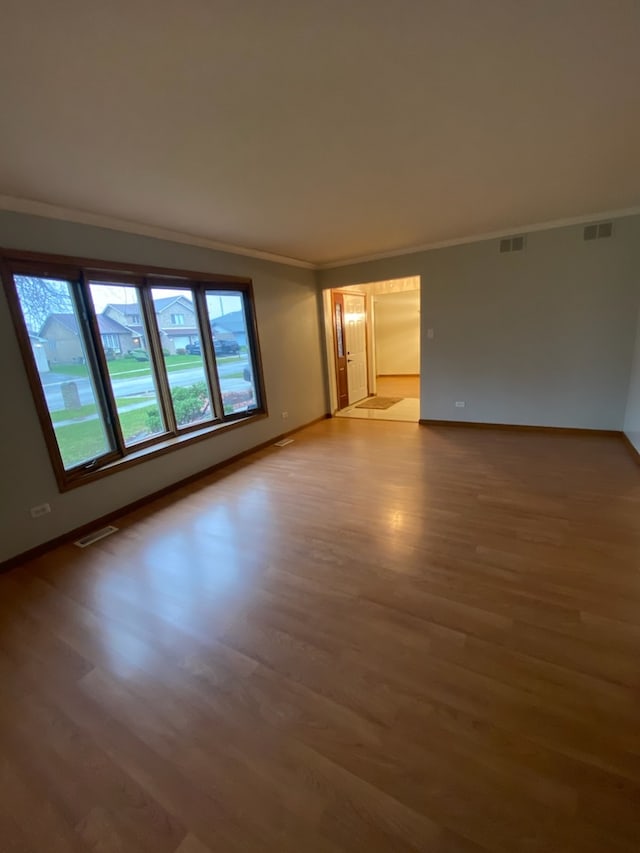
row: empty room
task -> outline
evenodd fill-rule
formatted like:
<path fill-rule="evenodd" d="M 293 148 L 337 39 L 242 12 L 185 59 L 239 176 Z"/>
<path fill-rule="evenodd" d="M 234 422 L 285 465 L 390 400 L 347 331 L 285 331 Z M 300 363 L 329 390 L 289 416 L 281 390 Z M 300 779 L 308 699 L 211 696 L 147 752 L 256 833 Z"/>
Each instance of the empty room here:
<path fill-rule="evenodd" d="M 0 436 L 0 851 L 12 853 L 638 853 L 640 831 L 640 5 L 632 0 L 459 0 L 211 2 L 2 0 L 0 63 L 0 350 L 3 401 Z"/>

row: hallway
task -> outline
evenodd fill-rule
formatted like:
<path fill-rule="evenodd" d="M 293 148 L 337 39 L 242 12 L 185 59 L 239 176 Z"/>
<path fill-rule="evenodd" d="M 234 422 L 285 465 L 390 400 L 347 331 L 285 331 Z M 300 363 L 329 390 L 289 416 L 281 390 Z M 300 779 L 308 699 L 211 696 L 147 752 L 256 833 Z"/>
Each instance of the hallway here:
<path fill-rule="evenodd" d="M 377 376 L 376 380 L 378 396 L 412 398 L 419 399 L 420 395 L 420 377 L 417 375 L 399 375 L 397 376 Z"/>
<path fill-rule="evenodd" d="M 392 398 L 400 398 L 397 402 L 384 409 L 367 408 L 371 398 L 367 398 L 336 413 L 336 417 L 341 417 L 364 420 L 389 421 L 396 421 L 417 423 L 420 417 L 420 402 L 419 398 L 420 386 L 420 376 L 378 376 L 376 399 L 381 397 Z"/>

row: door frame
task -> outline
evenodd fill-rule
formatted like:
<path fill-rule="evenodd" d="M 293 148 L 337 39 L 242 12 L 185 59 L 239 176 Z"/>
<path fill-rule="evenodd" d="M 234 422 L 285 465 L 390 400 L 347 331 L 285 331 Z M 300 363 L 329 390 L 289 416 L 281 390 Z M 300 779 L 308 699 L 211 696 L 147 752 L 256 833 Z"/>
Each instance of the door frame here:
<path fill-rule="evenodd" d="M 374 355 L 371 333 L 372 329 L 372 319 L 371 315 L 372 303 L 372 297 L 364 289 L 360 290 L 351 289 L 345 290 L 337 288 L 329 290 L 333 357 L 333 381 L 331 390 L 335 395 L 335 399 L 331 401 L 335 406 L 335 411 L 348 407 L 348 378 L 346 366 L 346 344 L 344 314 L 344 295 L 350 295 L 362 296 L 364 300 L 365 320 L 365 346 L 367 389 L 367 397 L 375 395 L 375 383 L 372 388 L 371 368 Z M 338 337 L 335 304 L 341 304 L 344 363 L 344 391 L 341 395 L 340 385 L 342 381 L 338 356 Z"/>
<path fill-rule="evenodd" d="M 319 303 L 323 318 L 325 369 L 325 377 L 327 381 L 327 395 L 328 411 L 333 415 L 339 410 L 337 386 L 336 353 L 333 300 L 333 293 L 355 293 L 365 296 L 367 357 L 368 365 L 368 388 L 369 396 L 375 395 L 377 391 L 376 375 L 377 371 L 375 352 L 375 310 L 374 297 L 377 293 L 376 284 L 399 283 L 398 291 L 419 289 L 421 307 L 423 298 L 421 274 L 413 274 L 404 278 L 380 279 L 363 284 L 343 285 L 335 288 L 321 287 Z M 421 352 L 425 344 L 425 319 L 422 315 L 420 334 Z M 402 286 L 417 278 L 417 286 Z"/>
<path fill-rule="evenodd" d="M 333 337 L 337 398 L 337 406 L 338 410 L 345 408 L 349 405 L 348 400 L 348 380 L 347 361 L 346 340 L 344 318 L 344 293 L 337 291 L 331 291 L 332 309 Z"/>

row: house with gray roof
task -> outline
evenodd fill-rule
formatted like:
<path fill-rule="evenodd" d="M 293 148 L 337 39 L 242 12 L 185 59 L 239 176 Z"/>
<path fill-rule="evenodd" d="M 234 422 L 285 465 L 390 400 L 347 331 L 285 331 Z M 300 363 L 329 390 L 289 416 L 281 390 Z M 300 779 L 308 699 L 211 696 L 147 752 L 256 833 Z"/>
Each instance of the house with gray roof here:
<path fill-rule="evenodd" d="M 44 347 L 49 364 L 64 364 L 81 363 L 86 359 L 80 335 L 76 316 L 72 313 L 53 313 L 48 316 L 39 333 L 39 337 L 45 341 Z M 101 340 L 107 354 L 110 350 L 115 354 L 123 354 L 134 348 L 132 330 L 103 313 L 97 317 Z"/>
<path fill-rule="evenodd" d="M 247 346 L 247 333 L 245 316 L 243 310 L 238 310 L 221 315 L 210 322 L 214 337 L 222 338 L 226 337 L 225 333 L 232 335 L 234 340 L 242 347 Z"/>
<path fill-rule="evenodd" d="M 199 341 L 199 333 L 195 310 L 191 298 L 186 295 L 154 298 L 154 307 L 163 348 L 172 354 Z M 135 302 L 130 304 L 118 303 L 109 303 L 103 313 L 131 329 L 134 339 L 133 348 L 148 349 L 146 334 L 139 304 Z"/>

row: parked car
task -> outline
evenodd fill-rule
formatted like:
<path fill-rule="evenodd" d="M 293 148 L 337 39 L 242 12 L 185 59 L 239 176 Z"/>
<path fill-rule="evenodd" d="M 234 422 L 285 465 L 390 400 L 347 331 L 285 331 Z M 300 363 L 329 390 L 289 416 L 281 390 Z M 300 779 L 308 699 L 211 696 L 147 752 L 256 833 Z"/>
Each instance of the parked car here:
<path fill-rule="evenodd" d="M 240 347 L 237 341 L 225 339 L 214 339 L 214 350 L 217 355 L 237 355 L 240 351 Z"/>
<path fill-rule="evenodd" d="M 235 341 L 223 339 L 224 340 L 215 339 L 213 343 L 215 352 L 218 355 L 237 355 L 240 351 L 240 347 Z M 185 352 L 190 355 L 200 355 L 202 354 L 200 341 L 185 346 Z"/>

